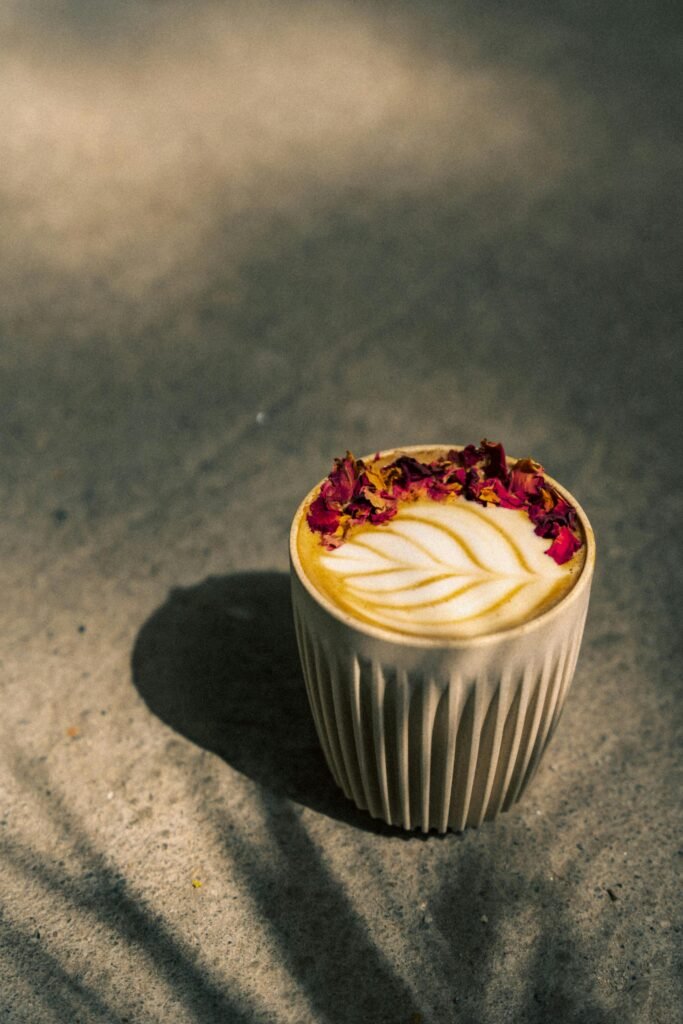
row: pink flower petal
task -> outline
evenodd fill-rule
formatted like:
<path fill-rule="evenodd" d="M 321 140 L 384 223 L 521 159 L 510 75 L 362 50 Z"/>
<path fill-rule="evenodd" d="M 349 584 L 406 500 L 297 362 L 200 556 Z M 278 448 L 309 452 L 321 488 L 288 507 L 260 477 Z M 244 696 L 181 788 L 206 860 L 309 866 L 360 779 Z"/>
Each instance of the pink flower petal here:
<path fill-rule="evenodd" d="M 558 565 L 563 564 L 572 558 L 574 554 L 582 545 L 582 541 L 567 526 L 560 526 L 552 544 L 545 553 L 554 559 Z"/>

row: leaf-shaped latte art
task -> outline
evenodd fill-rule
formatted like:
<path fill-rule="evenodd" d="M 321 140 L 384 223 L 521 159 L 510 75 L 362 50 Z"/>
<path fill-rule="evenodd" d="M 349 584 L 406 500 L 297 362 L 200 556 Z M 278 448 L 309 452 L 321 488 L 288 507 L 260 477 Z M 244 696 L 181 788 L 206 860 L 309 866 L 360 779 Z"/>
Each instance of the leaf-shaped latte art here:
<path fill-rule="evenodd" d="M 336 600 L 353 614 L 376 625 L 410 635 L 465 637 L 509 627 L 532 617 L 555 600 L 571 582 L 570 571 L 544 555 L 547 542 L 535 535 L 526 515 L 519 511 L 482 506 L 461 500 L 444 503 L 430 501 L 407 504 L 389 524 L 378 526 L 359 527 L 340 548 L 320 553 L 320 567 Z"/>

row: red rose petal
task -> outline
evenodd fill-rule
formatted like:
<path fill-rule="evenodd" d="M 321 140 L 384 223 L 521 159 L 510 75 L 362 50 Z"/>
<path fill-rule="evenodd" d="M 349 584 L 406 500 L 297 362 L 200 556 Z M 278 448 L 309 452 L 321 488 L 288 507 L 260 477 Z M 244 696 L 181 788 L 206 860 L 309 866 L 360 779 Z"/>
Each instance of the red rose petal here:
<path fill-rule="evenodd" d="M 344 459 L 335 459 L 335 467 L 329 475 L 326 482 L 327 486 L 325 491 L 321 490 L 327 501 L 333 501 L 343 504 L 350 500 L 354 493 L 359 474 L 357 462 L 348 451 Z"/>
<path fill-rule="evenodd" d="M 341 517 L 341 513 L 337 510 L 329 508 L 325 500 L 321 494 L 312 502 L 307 515 L 307 522 L 312 531 L 323 533 L 334 532 L 339 524 Z"/>
<path fill-rule="evenodd" d="M 498 479 L 507 484 L 509 476 L 504 448 L 502 444 L 490 442 L 484 439 L 481 445 L 480 451 L 484 461 L 483 470 L 485 477 L 493 477 Z"/>
<path fill-rule="evenodd" d="M 482 481 L 482 488 L 491 492 L 495 495 L 495 498 L 489 498 L 488 500 L 500 505 L 501 507 L 511 509 L 518 509 L 524 507 L 524 500 L 509 490 L 499 478 L 489 478 Z"/>
<path fill-rule="evenodd" d="M 454 453 L 454 460 L 462 467 L 467 469 L 475 465 L 480 460 L 480 450 L 471 444 L 467 446 L 460 451 Z"/>
<path fill-rule="evenodd" d="M 398 509 L 398 505 L 391 506 L 387 505 L 384 509 L 376 510 L 370 514 L 369 518 L 372 523 L 376 525 L 386 522 L 393 518 L 397 513 Z"/>
<path fill-rule="evenodd" d="M 513 467 L 510 476 L 510 488 L 513 492 L 523 495 L 537 495 L 544 482 L 543 469 L 540 464 L 531 459 L 523 459 L 517 461 Z"/>
<path fill-rule="evenodd" d="M 574 554 L 582 545 L 582 541 L 566 526 L 560 526 L 552 544 L 545 553 L 554 559 L 558 565 L 563 564 L 572 558 Z"/>

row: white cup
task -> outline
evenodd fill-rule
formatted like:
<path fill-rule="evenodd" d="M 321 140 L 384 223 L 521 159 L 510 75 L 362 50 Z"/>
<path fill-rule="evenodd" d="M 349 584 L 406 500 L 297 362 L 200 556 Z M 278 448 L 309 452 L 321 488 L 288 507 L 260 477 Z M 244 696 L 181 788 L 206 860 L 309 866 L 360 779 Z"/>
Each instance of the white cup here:
<path fill-rule="evenodd" d="M 548 476 L 547 480 L 575 508 L 586 542 L 585 561 L 578 580 L 557 604 L 523 624 L 493 633 L 457 640 L 403 636 L 362 622 L 332 603 L 303 569 L 297 541 L 301 520 L 320 483 L 307 495 L 294 516 L 290 536 L 290 559 L 294 618 L 305 683 L 316 729 L 330 770 L 347 797 L 375 817 L 407 829 L 461 830 L 493 818 L 519 799 L 534 774 L 558 722 L 577 661 L 587 611 L 595 559 L 595 540 L 589 521 L 573 496 Z M 444 454 L 455 446 L 420 445 L 382 453 L 383 459 L 428 451 Z"/>

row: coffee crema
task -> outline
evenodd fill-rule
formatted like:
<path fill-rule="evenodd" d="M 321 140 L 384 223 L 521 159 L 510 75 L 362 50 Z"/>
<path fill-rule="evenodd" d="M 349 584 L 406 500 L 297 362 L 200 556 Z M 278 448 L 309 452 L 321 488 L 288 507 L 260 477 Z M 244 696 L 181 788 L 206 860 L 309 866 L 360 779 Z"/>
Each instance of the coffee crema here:
<path fill-rule="evenodd" d="M 579 578 L 585 559 L 585 545 L 567 563 L 560 565 L 547 556 L 548 540 L 538 536 L 524 511 L 474 503 L 457 497 L 438 502 L 425 497 L 401 505 L 393 519 L 381 525 L 362 524 L 353 528 L 343 545 L 328 551 L 301 517 L 297 541 L 301 563 L 310 581 L 332 604 L 363 623 L 406 636 L 450 639 L 471 638 L 511 628 L 533 619 L 559 602 Z"/>

